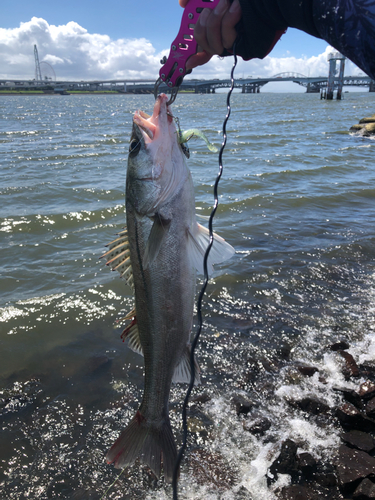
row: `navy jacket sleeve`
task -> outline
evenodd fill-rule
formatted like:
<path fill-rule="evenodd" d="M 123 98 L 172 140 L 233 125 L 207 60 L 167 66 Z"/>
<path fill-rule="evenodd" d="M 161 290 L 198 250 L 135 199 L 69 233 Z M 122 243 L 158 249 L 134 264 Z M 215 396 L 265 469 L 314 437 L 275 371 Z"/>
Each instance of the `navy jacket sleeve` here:
<path fill-rule="evenodd" d="M 314 0 L 313 11 L 313 15 L 315 24 L 320 36 L 361 68 L 366 73 L 371 77 L 375 79 L 375 4 L 374 0 Z"/>
<path fill-rule="evenodd" d="M 314 36 L 325 40 L 344 55 L 350 59 L 371 77 L 375 79 L 375 0 L 240 0 L 242 11 L 242 19 L 239 25 L 239 40 L 237 46 L 237 52 L 246 60 L 256 57 L 261 58 L 266 56 L 278 37 L 277 34 L 292 26 Z"/>

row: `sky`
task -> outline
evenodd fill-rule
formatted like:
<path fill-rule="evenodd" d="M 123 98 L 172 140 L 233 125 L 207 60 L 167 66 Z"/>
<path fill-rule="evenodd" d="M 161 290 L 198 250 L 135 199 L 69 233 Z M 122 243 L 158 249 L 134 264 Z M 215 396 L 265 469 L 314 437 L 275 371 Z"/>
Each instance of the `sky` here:
<path fill-rule="evenodd" d="M 0 79 L 31 79 L 35 78 L 34 44 L 37 44 L 42 73 L 50 77 L 54 71 L 57 80 L 133 79 L 142 78 L 156 79 L 159 74 L 161 56 L 169 54 L 170 45 L 178 33 L 183 11 L 176 0 L 145 0 L 141 1 L 119 0 L 100 1 L 96 0 L 66 0 L 62 2 L 18 0 L 11 7 L 3 8 L 0 19 Z M 294 29 L 289 29 L 269 56 L 262 60 L 257 59 L 245 62 L 240 59 L 236 73 L 237 77 L 269 77 L 282 72 L 294 72 L 310 76 L 328 75 L 327 54 L 332 50 L 327 43 Z M 220 59 L 215 57 L 205 66 L 194 69 L 191 78 L 229 78 L 233 58 Z M 363 74 L 353 63 L 347 60 L 345 75 Z"/>

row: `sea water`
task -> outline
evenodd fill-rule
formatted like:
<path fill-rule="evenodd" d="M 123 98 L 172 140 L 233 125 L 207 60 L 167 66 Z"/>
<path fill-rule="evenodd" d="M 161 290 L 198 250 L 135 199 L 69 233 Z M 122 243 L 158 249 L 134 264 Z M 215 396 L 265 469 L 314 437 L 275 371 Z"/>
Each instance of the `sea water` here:
<path fill-rule="evenodd" d="M 283 440 L 290 438 L 318 458 L 328 456 L 339 446 L 339 432 L 333 423 L 319 421 L 295 408 L 290 401 L 313 395 L 333 407 L 341 401 L 336 387 L 355 388 L 360 381 L 346 381 L 342 373 L 342 358 L 328 348 L 335 341 L 346 340 L 357 363 L 372 363 L 375 358 L 374 324 L 375 184 L 375 141 L 347 133 L 351 125 L 375 113 L 375 93 L 345 93 L 343 101 L 320 101 L 317 94 L 233 94 L 225 153 L 215 231 L 237 249 L 234 258 L 216 267 L 203 302 L 204 325 L 197 353 L 202 383 L 193 393 L 189 414 L 189 441 L 179 483 L 179 498 L 226 499 L 247 498 L 273 500 L 277 488 L 289 482 L 289 476 L 281 476 L 271 488 L 267 488 L 266 471 L 277 455 Z M 135 412 L 142 398 L 143 360 L 121 341 L 122 323 L 115 322 L 130 312 L 133 302 L 130 288 L 98 259 L 125 224 L 124 199 L 127 154 L 134 110 L 153 111 L 153 96 L 107 95 L 65 96 L 7 96 L 0 99 L 0 269 L 0 373 L 1 405 L 0 464 L 1 498 L 171 499 L 171 487 L 158 481 L 139 462 L 129 467 L 108 491 L 120 472 L 104 462 L 105 453 Z M 227 111 L 225 94 L 205 95 L 179 95 L 172 109 L 183 129 L 199 128 L 219 147 L 222 141 L 222 124 Z M 209 216 L 213 201 L 213 186 L 218 170 L 218 159 L 201 140 L 191 139 L 189 164 L 195 185 L 197 214 Z M 177 385 L 171 392 L 171 420 L 177 440 L 181 444 L 181 408 L 186 387 Z M 237 416 L 233 398 L 240 395 L 254 403 L 247 417 Z M 245 428 L 262 418 L 272 423 L 262 435 L 254 435 Z M 296 368 L 300 363 L 319 369 L 312 377 L 303 377 Z"/>

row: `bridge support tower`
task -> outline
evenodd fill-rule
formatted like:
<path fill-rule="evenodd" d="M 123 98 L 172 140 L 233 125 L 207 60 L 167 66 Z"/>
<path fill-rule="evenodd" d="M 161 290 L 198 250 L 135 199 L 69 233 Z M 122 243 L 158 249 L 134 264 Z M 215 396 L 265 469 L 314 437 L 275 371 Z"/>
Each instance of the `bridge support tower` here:
<path fill-rule="evenodd" d="M 260 86 L 256 84 L 247 84 L 242 85 L 242 93 L 260 93 Z"/>
<path fill-rule="evenodd" d="M 375 92 L 375 80 L 371 80 L 369 87 L 369 92 Z"/>
<path fill-rule="evenodd" d="M 329 72 L 326 92 L 324 97 L 328 100 L 332 100 L 335 86 L 337 86 L 337 99 L 340 100 L 342 95 L 343 82 L 344 76 L 345 61 L 345 57 L 338 52 L 328 54 Z M 340 61 L 340 66 L 338 80 L 336 84 L 335 78 L 337 73 L 336 66 L 337 61 Z"/>

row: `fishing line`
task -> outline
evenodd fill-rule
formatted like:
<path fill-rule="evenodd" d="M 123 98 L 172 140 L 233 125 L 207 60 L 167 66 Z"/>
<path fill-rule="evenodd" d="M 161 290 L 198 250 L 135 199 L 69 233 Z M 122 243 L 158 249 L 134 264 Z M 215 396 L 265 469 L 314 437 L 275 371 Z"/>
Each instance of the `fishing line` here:
<path fill-rule="evenodd" d="M 227 96 L 227 114 L 223 123 L 223 140 L 218 159 L 219 165 L 219 171 L 214 186 L 214 204 L 209 219 L 209 244 L 206 250 L 203 261 L 204 273 L 204 281 L 197 302 L 198 328 L 191 346 L 190 361 L 191 376 L 189 385 L 182 408 L 183 432 L 183 442 L 176 459 L 173 477 L 173 500 L 178 500 L 178 491 L 177 493 L 179 468 L 186 448 L 188 431 L 187 426 L 187 407 L 192 390 L 194 386 L 195 376 L 195 371 L 194 354 L 201 332 L 203 324 L 202 313 L 202 303 L 205 292 L 208 285 L 209 278 L 208 273 L 208 258 L 214 241 L 213 230 L 213 221 L 218 205 L 218 185 L 222 176 L 223 168 L 222 157 L 227 141 L 227 137 L 226 126 L 230 116 L 231 112 L 230 98 L 234 88 L 234 73 L 237 63 L 236 47 L 234 42 L 233 51 L 234 60 L 230 76 L 231 80 L 231 86 Z"/>

